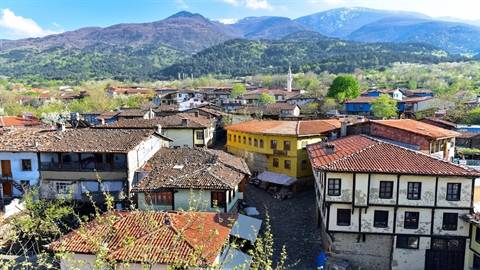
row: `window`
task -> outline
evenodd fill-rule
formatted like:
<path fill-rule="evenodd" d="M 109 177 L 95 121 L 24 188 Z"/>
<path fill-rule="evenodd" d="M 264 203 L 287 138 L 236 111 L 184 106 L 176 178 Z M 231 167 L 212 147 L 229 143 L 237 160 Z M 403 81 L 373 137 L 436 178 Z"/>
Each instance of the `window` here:
<path fill-rule="evenodd" d="M 263 139 L 260 139 L 259 142 L 259 147 L 262 148 L 264 147 L 264 144 Z"/>
<path fill-rule="evenodd" d="M 480 270 L 480 256 L 479 256 L 475 254 L 474 255 L 472 269 L 473 270 Z"/>
<path fill-rule="evenodd" d="M 246 144 L 246 138 L 247 137 L 243 136 L 243 144 Z"/>
<path fill-rule="evenodd" d="M 458 213 L 443 213 L 443 220 L 442 229 L 452 231 L 457 230 L 458 218 Z"/>
<path fill-rule="evenodd" d="M 273 150 L 277 149 L 277 141 L 275 140 L 271 140 L 271 147 L 270 145 L 271 149 L 275 149 Z"/>
<path fill-rule="evenodd" d="M 21 162 L 22 167 L 22 171 L 32 171 L 32 167 L 31 160 L 29 159 L 22 159 Z"/>
<path fill-rule="evenodd" d="M 480 227 L 476 227 L 476 232 L 475 241 L 478 243 L 480 243 Z"/>
<path fill-rule="evenodd" d="M 254 139 L 254 147 L 258 147 L 258 140 L 256 139 Z"/>
<path fill-rule="evenodd" d="M 278 168 L 279 166 L 279 159 L 277 158 L 273 158 L 273 167 Z"/>
<path fill-rule="evenodd" d="M 384 199 L 391 199 L 393 196 L 393 181 L 380 181 L 379 198 Z"/>
<path fill-rule="evenodd" d="M 166 205 L 171 206 L 173 201 L 173 193 L 169 191 L 166 191 L 162 192 L 157 192 L 147 193 L 146 195 L 146 199 L 149 204 L 156 205 Z"/>
<path fill-rule="evenodd" d="M 70 190 L 70 183 L 56 183 L 56 190 L 58 194 L 69 194 Z"/>
<path fill-rule="evenodd" d="M 379 210 L 375 210 L 374 213 L 374 227 L 384 228 L 388 227 L 388 211 Z"/>
<path fill-rule="evenodd" d="M 408 236 L 398 235 L 396 241 L 396 246 L 397 248 L 408 249 L 418 249 L 419 241 L 419 237 L 415 236 Z"/>
<path fill-rule="evenodd" d="M 337 209 L 337 225 L 340 226 L 350 226 L 351 218 L 351 210 L 349 209 Z"/>
<path fill-rule="evenodd" d="M 284 141 L 284 150 L 286 151 L 290 151 L 290 141 Z"/>
<path fill-rule="evenodd" d="M 331 196 L 340 196 L 341 192 L 341 179 L 334 178 L 330 178 L 329 180 L 328 178 L 328 195 Z"/>
<path fill-rule="evenodd" d="M 251 145 L 252 145 L 252 139 L 250 136 L 248 139 L 248 144 Z"/>
<path fill-rule="evenodd" d="M 234 142 L 238 141 L 237 140 L 237 136 L 235 134 L 234 136 L 233 139 L 234 137 Z"/>
<path fill-rule="evenodd" d="M 302 170 L 306 170 L 308 167 L 308 161 L 306 160 L 302 160 L 301 163 L 301 168 Z"/>
<path fill-rule="evenodd" d="M 419 212 L 405 212 L 404 227 L 406 229 L 416 229 L 418 228 L 419 218 Z"/>
<path fill-rule="evenodd" d="M 228 140 L 231 141 L 232 141 L 232 135 L 230 133 L 228 136 Z"/>
<path fill-rule="evenodd" d="M 421 196 L 421 183 L 419 182 L 408 182 L 407 191 L 407 199 L 412 200 L 420 200 Z"/>
<path fill-rule="evenodd" d="M 199 140 L 203 140 L 204 138 L 204 132 L 202 131 L 196 131 L 196 139 Z"/>
<path fill-rule="evenodd" d="M 225 207 L 226 205 L 226 196 L 224 191 L 212 191 L 211 194 L 211 207 Z"/>
<path fill-rule="evenodd" d="M 447 183 L 447 187 L 446 200 L 451 201 L 459 201 L 460 199 L 461 188 L 461 184 L 459 183 Z"/>
<path fill-rule="evenodd" d="M 291 169 L 291 161 L 289 160 L 285 160 L 284 163 L 284 168 L 287 169 Z"/>

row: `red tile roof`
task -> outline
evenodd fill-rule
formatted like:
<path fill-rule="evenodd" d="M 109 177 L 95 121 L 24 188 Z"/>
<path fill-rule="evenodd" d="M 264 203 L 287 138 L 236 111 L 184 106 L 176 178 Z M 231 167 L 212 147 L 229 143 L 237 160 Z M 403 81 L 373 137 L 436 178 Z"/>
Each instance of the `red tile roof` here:
<path fill-rule="evenodd" d="M 355 135 L 336 140 L 329 143 L 335 147 L 332 153 L 328 153 L 325 148 L 325 143 L 318 143 L 306 146 L 313 167 L 319 170 L 338 172 L 386 173 L 398 174 L 421 175 L 452 176 L 480 177 L 480 171 L 460 166 L 446 161 L 440 160 L 426 154 L 381 141 L 362 135 Z"/>
<path fill-rule="evenodd" d="M 433 125 L 418 121 L 410 119 L 397 119 L 393 120 L 371 120 L 372 125 L 377 124 L 410 132 L 422 136 L 436 139 L 456 137 L 460 136 L 460 133 L 453 131 L 441 128 Z"/>
<path fill-rule="evenodd" d="M 336 119 L 326 119 L 322 120 L 312 120 L 290 121 L 268 120 L 253 120 L 231 125 L 226 128 L 228 130 L 250 133 L 276 135 L 291 136 L 309 136 L 325 134 L 332 132 L 340 128 L 341 122 Z"/>
<path fill-rule="evenodd" d="M 18 126 L 16 127 L 23 126 L 37 126 L 41 125 L 41 121 L 37 119 L 32 117 L 28 118 L 26 118 L 18 116 L 0 116 L 0 127 L 7 127 Z"/>
<path fill-rule="evenodd" d="M 208 212 L 181 212 L 114 211 L 103 215 L 64 236 L 49 245 L 49 249 L 55 252 L 61 252 L 95 254 L 99 251 L 101 246 L 108 249 L 106 258 L 112 261 L 135 263 L 166 264 L 187 263 L 199 266 L 209 266 L 213 265 L 223 246 L 227 241 L 235 216 Z"/>

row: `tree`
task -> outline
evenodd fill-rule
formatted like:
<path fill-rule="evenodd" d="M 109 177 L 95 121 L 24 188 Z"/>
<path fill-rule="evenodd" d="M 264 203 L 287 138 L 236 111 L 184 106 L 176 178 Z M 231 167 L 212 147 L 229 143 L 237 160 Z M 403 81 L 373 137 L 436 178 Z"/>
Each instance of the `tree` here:
<path fill-rule="evenodd" d="M 342 75 L 336 77 L 333 81 L 328 91 L 327 96 L 336 99 L 340 102 L 342 102 L 346 99 L 350 99 L 358 97 L 360 94 L 360 85 L 357 79 L 350 75 Z"/>
<path fill-rule="evenodd" d="M 275 99 L 275 97 L 267 93 L 262 93 L 259 98 L 258 102 L 263 105 L 270 104 L 272 104 L 276 102 Z"/>
<path fill-rule="evenodd" d="M 397 116 L 397 101 L 386 94 L 382 94 L 379 98 L 375 99 L 372 103 L 372 107 L 371 109 L 375 117 L 384 119 L 387 118 L 391 118 Z"/>
<path fill-rule="evenodd" d="M 230 97 L 235 99 L 236 98 L 246 93 L 246 89 L 245 85 L 237 83 L 233 85 L 232 90 L 230 96 Z"/>

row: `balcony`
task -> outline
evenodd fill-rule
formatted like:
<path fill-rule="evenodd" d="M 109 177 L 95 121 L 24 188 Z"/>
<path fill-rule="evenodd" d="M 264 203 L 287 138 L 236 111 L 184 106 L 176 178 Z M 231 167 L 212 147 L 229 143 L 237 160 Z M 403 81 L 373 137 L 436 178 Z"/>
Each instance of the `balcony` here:
<path fill-rule="evenodd" d="M 41 162 L 41 167 L 40 165 L 42 171 L 70 171 L 89 172 L 96 171 L 101 172 L 105 172 L 122 171 L 126 170 L 126 164 L 122 163 L 114 163 L 110 164 L 106 163 L 84 164 L 77 162 L 73 163 L 65 163 L 45 162 Z"/>

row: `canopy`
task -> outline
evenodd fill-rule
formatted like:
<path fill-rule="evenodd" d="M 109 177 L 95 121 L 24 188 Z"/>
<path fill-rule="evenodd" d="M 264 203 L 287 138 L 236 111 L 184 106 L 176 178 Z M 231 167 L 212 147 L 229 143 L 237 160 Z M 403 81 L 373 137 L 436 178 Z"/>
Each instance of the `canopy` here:
<path fill-rule="evenodd" d="M 234 224 L 229 234 L 238 238 L 250 241 L 253 245 L 261 228 L 262 220 L 255 218 L 250 217 L 245 215 L 239 214 L 237 219 Z"/>
<path fill-rule="evenodd" d="M 281 185 L 290 186 L 297 180 L 294 178 L 284 174 L 280 174 L 268 171 L 267 171 L 260 173 L 257 178 L 262 181 Z"/>

